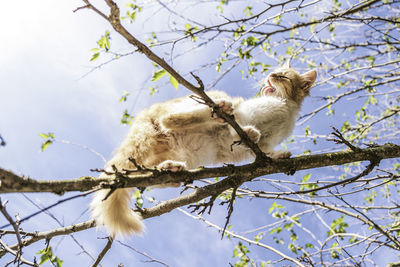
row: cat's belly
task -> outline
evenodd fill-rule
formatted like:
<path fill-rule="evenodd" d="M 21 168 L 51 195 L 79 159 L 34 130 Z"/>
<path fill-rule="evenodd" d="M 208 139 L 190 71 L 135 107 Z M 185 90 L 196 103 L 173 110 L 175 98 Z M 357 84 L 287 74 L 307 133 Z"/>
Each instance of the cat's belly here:
<path fill-rule="evenodd" d="M 188 132 L 184 133 L 176 133 L 172 134 L 170 142 L 170 149 L 174 151 L 179 158 L 173 160 L 185 161 L 188 168 L 195 168 L 201 165 L 209 164 L 206 159 L 213 160 L 213 147 L 210 138 L 201 133 L 195 133 Z"/>
<path fill-rule="evenodd" d="M 233 140 L 229 133 L 228 129 L 220 128 L 215 128 L 211 129 L 199 129 L 182 133 L 173 133 L 171 136 L 170 148 L 176 152 L 179 158 L 174 160 L 186 161 L 188 168 L 195 168 L 201 166 L 209 166 L 221 163 L 221 155 L 226 155 L 226 163 L 232 162 L 230 159 L 234 153 L 230 151 L 230 145 L 232 144 Z"/>

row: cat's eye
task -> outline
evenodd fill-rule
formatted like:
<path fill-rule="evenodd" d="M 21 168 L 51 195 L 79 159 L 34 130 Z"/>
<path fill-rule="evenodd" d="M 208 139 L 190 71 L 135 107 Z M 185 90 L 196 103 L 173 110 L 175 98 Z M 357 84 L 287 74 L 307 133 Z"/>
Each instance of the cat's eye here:
<path fill-rule="evenodd" d="M 290 80 L 291 79 L 283 75 L 278 75 L 277 78 L 286 79 Z"/>
<path fill-rule="evenodd" d="M 290 78 L 289 78 L 284 74 L 286 73 L 279 72 L 277 73 L 273 73 L 272 72 L 271 77 L 279 79 L 286 79 L 290 80 Z"/>

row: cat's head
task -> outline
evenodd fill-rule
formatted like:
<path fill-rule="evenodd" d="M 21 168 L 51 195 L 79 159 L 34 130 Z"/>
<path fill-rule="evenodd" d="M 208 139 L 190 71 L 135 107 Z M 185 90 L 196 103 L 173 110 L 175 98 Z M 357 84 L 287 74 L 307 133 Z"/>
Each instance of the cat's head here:
<path fill-rule="evenodd" d="M 261 91 L 261 95 L 267 95 L 276 96 L 295 101 L 296 103 L 301 104 L 305 97 L 309 95 L 310 89 L 314 83 L 316 79 L 317 74 L 316 70 L 312 70 L 302 74 L 300 74 L 291 68 L 285 67 L 276 70 L 270 73 L 266 79 L 265 84 Z"/>

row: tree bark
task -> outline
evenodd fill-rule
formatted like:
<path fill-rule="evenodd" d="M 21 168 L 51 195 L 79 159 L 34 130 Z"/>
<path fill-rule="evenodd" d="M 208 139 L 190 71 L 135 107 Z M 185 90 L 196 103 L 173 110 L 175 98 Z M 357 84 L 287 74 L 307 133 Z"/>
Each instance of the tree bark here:
<path fill-rule="evenodd" d="M 343 164 L 361 161 L 375 161 L 381 159 L 395 158 L 400 157 L 400 146 L 390 143 L 380 146 L 376 146 L 355 151 L 350 150 L 297 157 L 293 158 L 275 160 L 266 166 L 256 162 L 239 166 L 228 166 L 212 168 L 202 168 L 174 173 L 168 172 L 161 172 L 141 171 L 121 176 L 110 175 L 110 179 L 104 178 L 97 178 L 90 176 L 84 176 L 77 179 L 41 181 L 17 175 L 10 171 L 0 168 L 0 193 L 42 192 L 50 192 L 58 194 L 73 191 L 85 191 L 90 190 L 96 187 L 102 188 L 121 187 L 145 187 L 172 182 L 185 182 L 214 177 L 223 177 L 228 176 L 243 177 L 247 180 L 265 175 L 280 173 L 293 174 L 295 171 Z"/>

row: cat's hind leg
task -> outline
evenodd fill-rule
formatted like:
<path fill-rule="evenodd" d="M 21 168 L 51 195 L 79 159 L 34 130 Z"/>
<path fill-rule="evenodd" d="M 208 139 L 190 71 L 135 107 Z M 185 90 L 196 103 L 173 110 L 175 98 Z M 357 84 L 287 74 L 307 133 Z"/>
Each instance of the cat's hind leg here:
<path fill-rule="evenodd" d="M 162 126 L 166 129 L 177 130 L 183 130 L 197 127 L 203 124 L 216 123 L 225 123 L 225 120 L 216 116 L 208 106 L 204 105 L 199 107 L 198 105 L 194 105 L 194 107 L 187 107 L 187 110 L 179 112 L 172 113 L 162 117 L 160 121 Z M 219 99 L 214 101 L 222 110 L 229 114 L 233 114 L 233 106 L 232 102 L 226 99 Z"/>
<path fill-rule="evenodd" d="M 255 142 L 253 143 L 258 143 L 261 137 L 261 134 L 259 130 L 253 126 L 247 126 L 243 127 L 244 132 L 247 134 L 251 141 Z"/>

